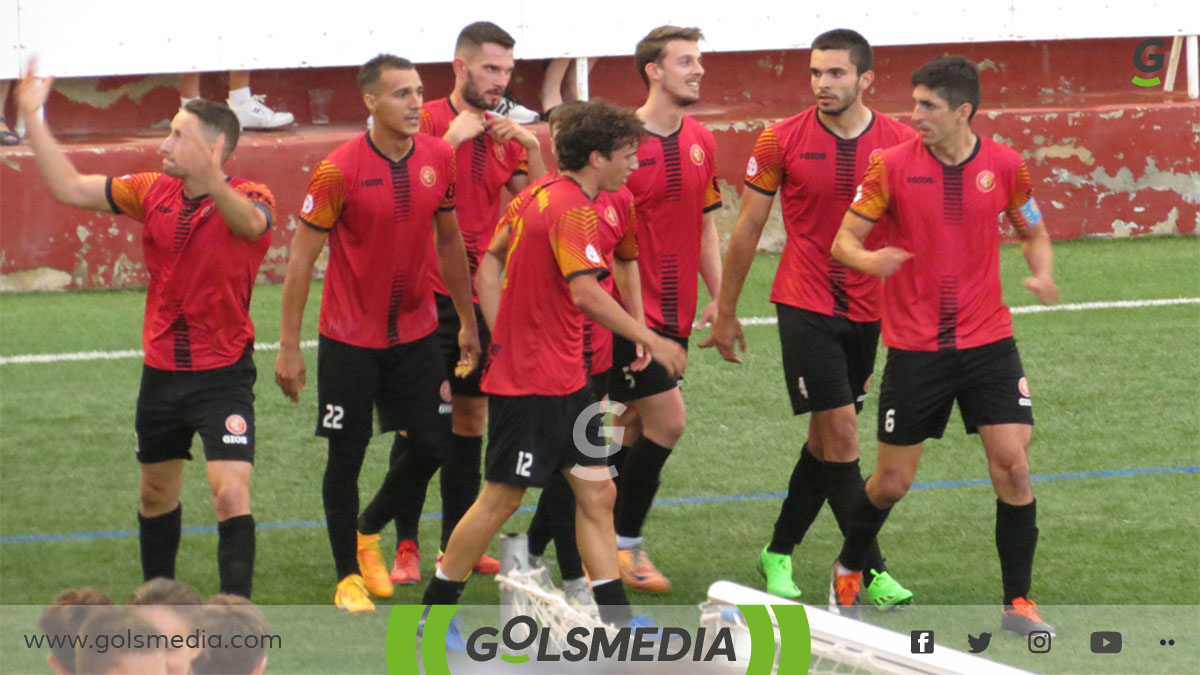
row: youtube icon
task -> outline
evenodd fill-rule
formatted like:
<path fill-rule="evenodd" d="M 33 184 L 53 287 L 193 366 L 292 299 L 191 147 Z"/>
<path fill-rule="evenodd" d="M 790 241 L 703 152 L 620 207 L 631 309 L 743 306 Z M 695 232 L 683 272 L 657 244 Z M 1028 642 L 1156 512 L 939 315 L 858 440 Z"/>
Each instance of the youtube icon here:
<path fill-rule="evenodd" d="M 1103 654 L 1116 654 L 1121 652 L 1122 648 L 1122 636 L 1120 632 L 1112 631 L 1099 631 L 1091 633 L 1090 645 L 1092 653 Z"/>

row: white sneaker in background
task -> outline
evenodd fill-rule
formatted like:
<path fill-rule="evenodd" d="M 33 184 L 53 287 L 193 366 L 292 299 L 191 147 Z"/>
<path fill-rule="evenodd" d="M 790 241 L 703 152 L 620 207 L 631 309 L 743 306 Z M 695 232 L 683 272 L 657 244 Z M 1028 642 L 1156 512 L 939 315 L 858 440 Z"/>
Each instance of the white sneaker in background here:
<path fill-rule="evenodd" d="M 522 125 L 533 124 L 541 121 L 541 115 L 537 112 L 525 107 L 513 99 L 506 96 L 500 102 L 493 111 L 497 114 L 505 116 Z"/>
<path fill-rule="evenodd" d="M 258 94 L 239 104 L 235 104 L 231 100 L 226 102 L 236 114 L 243 129 L 275 129 L 292 124 L 294 120 L 293 113 L 277 112 L 266 106 L 264 102 L 266 95 Z"/>

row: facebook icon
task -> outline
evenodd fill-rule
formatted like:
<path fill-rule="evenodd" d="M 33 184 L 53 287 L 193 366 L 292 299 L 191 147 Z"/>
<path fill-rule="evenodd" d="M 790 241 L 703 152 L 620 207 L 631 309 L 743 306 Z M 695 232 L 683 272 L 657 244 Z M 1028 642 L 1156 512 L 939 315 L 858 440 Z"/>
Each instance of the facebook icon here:
<path fill-rule="evenodd" d="M 916 654 L 929 654 L 934 652 L 934 631 L 915 630 L 911 632 L 911 653 Z"/>

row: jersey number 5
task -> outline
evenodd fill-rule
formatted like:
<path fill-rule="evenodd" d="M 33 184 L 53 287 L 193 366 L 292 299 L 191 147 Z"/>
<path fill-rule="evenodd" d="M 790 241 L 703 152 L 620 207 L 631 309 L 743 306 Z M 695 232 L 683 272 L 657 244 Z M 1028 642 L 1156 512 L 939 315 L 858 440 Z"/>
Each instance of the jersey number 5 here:
<path fill-rule="evenodd" d="M 516 474 L 525 477 L 530 477 L 530 467 L 534 458 L 531 452 L 519 451 L 518 454 L 516 469 Z"/>
<path fill-rule="evenodd" d="M 344 410 L 342 406 L 326 404 L 326 413 L 322 420 L 322 426 L 326 428 L 339 430 L 343 428 L 342 421 L 344 414 Z"/>

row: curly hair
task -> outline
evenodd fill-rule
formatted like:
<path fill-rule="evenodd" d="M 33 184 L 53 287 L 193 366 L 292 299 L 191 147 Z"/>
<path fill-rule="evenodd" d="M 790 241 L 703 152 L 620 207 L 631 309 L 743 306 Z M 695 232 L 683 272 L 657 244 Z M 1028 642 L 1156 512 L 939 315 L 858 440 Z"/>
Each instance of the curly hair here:
<path fill-rule="evenodd" d="M 971 104 L 971 113 L 967 121 L 973 118 L 978 109 L 980 100 L 980 87 L 977 67 L 969 60 L 960 56 L 942 56 L 924 65 L 912 73 L 911 83 L 914 87 L 920 85 L 926 86 L 948 102 L 952 111 L 964 103 Z"/>
<path fill-rule="evenodd" d="M 585 168 L 593 151 L 599 152 L 606 158 L 611 159 L 614 149 L 636 143 L 643 124 L 632 111 L 622 109 L 602 100 L 596 99 L 583 104 L 575 108 L 558 124 L 554 142 L 555 153 L 561 170 L 576 171 Z"/>

